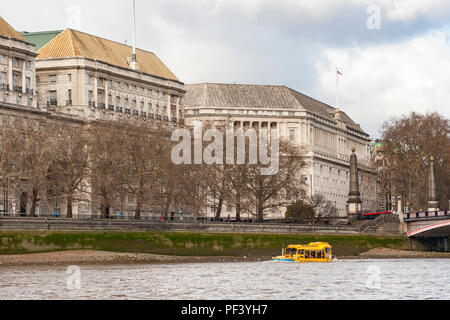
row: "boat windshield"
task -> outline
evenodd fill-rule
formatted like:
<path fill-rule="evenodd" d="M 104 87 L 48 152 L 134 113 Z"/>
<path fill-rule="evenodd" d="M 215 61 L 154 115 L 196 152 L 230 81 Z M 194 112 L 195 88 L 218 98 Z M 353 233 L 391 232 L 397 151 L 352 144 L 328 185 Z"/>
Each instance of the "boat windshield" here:
<path fill-rule="evenodd" d="M 285 254 L 288 255 L 293 255 L 297 253 L 297 249 L 295 248 L 288 248 L 285 250 Z"/>

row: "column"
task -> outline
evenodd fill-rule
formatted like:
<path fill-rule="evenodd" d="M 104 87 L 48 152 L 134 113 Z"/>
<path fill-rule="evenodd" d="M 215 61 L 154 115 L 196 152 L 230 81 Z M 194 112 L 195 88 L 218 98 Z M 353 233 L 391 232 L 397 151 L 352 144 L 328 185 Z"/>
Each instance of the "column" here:
<path fill-rule="evenodd" d="M 93 89 L 94 103 L 97 108 L 98 106 L 98 79 L 96 75 L 94 77 L 94 91 Z"/>
<path fill-rule="evenodd" d="M 9 90 L 13 91 L 13 79 L 12 62 L 12 58 L 13 57 L 9 56 L 8 67 L 8 78 Z"/>
<path fill-rule="evenodd" d="M 436 179 L 435 174 L 436 176 L 436 170 L 433 156 L 431 156 L 430 161 L 429 183 L 429 196 L 428 207 L 428 211 L 437 211 L 439 210 L 439 206 L 437 194 Z"/>
<path fill-rule="evenodd" d="M 173 120 L 171 118 L 171 95 L 169 94 L 167 94 L 167 116 L 169 121 Z"/>
<path fill-rule="evenodd" d="M 180 120 L 180 99 L 182 99 L 178 96 L 177 95 L 176 102 L 176 114 L 177 122 L 181 121 Z"/>
<path fill-rule="evenodd" d="M 359 186 L 358 172 L 357 161 L 357 157 L 355 153 L 356 149 L 354 146 L 352 149 L 352 154 L 350 158 L 350 186 L 348 198 L 347 204 L 348 203 L 347 211 L 348 215 L 359 215 L 362 210 L 362 201 L 360 197 Z"/>
<path fill-rule="evenodd" d="M 106 78 L 105 80 L 105 109 L 108 110 L 109 108 L 109 82 Z"/>
<path fill-rule="evenodd" d="M 26 88 L 26 62 L 24 59 L 22 62 L 22 93 L 24 93 L 26 89 L 25 86 Z"/>

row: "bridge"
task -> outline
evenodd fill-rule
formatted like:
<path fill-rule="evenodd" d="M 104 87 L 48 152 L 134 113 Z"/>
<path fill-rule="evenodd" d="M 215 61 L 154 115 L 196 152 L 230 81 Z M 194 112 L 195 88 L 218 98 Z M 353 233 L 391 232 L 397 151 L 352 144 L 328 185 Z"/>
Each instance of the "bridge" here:
<path fill-rule="evenodd" d="M 412 213 L 404 213 L 403 218 L 406 228 L 406 234 L 415 242 L 416 248 L 422 246 L 429 250 L 443 251 L 447 252 L 449 251 L 448 240 L 450 233 L 450 210 L 440 210 L 438 211 L 431 211 Z"/>

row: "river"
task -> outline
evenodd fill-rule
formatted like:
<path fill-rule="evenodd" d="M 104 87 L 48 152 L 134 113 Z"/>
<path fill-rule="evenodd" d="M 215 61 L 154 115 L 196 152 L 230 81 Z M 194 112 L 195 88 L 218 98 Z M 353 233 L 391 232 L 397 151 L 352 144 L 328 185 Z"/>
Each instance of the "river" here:
<path fill-rule="evenodd" d="M 356 259 L 354 260 L 339 260 L 333 263 L 315 263 L 303 264 L 265 261 L 261 262 L 203 263 L 135 265 L 107 265 L 60 267 L 0 267 L 0 299 L 150 299 L 207 300 L 211 299 L 252 300 L 262 300 L 335 299 L 342 300 L 365 299 L 450 299 L 450 259 Z"/>

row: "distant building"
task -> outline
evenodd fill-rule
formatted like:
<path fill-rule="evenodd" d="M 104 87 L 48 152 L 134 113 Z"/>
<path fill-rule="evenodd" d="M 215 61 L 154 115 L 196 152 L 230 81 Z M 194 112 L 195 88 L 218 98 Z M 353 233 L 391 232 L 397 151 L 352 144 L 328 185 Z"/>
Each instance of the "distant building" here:
<path fill-rule="evenodd" d="M 371 211 L 377 209 L 376 184 L 376 172 L 371 161 L 369 135 L 344 112 L 289 88 L 284 86 L 225 84 L 202 83 L 200 84 L 186 85 L 185 108 L 186 125 L 193 125 L 195 120 L 203 121 L 218 126 L 245 128 L 275 128 L 279 130 L 280 136 L 286 138 L 302 147 L 305 154 L 307 165 L 301 174 L 307 186 L 303 197 L 309 197 L 316 194 L 321 194 L 334 203 L 338 210 L 337 218 L 347 218 L 347 204 L 349 189 L 349 163 L 352 147 L 355 147 L 358 161 L 360 188 L 363 210 Z M 284 210 L 271 212 L 268 218 L 284 218 Z M 225 218 L 229 212 L 233 217 L 234 209 L 226 205 L 227 209 L 223 210 Z"/>

